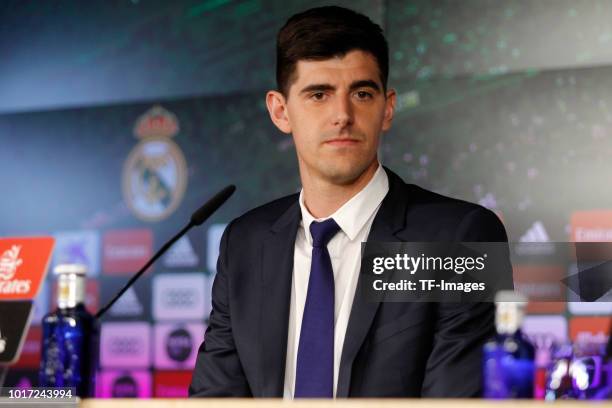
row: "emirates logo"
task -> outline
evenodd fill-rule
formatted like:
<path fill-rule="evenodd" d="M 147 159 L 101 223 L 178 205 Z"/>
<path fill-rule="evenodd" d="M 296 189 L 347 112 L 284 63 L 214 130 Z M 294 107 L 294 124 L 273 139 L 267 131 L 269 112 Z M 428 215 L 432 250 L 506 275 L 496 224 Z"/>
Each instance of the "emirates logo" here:
<path fill-rule="evenodd" d="M 18 268 L 24 261 L 18 257 L 21 250 L 21 246 L 13 245 L 10 249 L 6 250 L 0 257 L 0 280 L 9 280 L 13 278 Z"/>

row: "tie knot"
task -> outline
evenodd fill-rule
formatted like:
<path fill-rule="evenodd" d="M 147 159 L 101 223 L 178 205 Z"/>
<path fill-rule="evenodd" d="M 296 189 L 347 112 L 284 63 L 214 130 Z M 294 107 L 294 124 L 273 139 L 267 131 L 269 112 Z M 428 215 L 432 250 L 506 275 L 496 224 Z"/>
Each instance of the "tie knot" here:
<path fill-rule="evenodd" d="M 340 228 L 336 222 L 331 218 L 330 219 L 320 222 L 313 221 L 310 225 L 310 232 L 312 237 L 313 243 L 313 247 L 325 247 L 328 243 L 339 230 Z"/>

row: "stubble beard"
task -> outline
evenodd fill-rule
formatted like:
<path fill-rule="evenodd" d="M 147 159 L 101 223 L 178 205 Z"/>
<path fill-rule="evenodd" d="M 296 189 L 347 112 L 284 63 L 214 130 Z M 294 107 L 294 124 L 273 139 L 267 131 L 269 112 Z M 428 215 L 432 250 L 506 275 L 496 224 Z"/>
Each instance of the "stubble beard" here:
<path fill-rule="evenodd" d="M 376 155 L 371 159 L 361 159 L 339 158 L 337 162 L 324 162 L 320 161 L 318 166 L 318 172 L 321 178 L 331 184 L 345 186 L 355 183 L 368 169 L 376 159 Z"/>

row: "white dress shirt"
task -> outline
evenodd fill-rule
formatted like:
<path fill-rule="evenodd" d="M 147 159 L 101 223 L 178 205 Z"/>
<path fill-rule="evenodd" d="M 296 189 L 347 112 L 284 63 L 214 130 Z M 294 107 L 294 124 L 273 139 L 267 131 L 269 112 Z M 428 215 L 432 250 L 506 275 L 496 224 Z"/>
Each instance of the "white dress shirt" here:
<path fill-rule="evenodd" d="M 309 212 L 304 203 L 302 190 L 299 197 L 302 218 L 295 242 L 294 262 L 288 330 L 284 391 L 284 398 L 293 398 L 295 389 L 296 365 L 301 326 L 307 293 L 311 265 L 312 243 L 310 224 L 314 221 L 323 221 L 332 217 L 341 229 L 329 242 L 327 247 L 330 255 L 333 270 L 335 286 L 335 313 L 333 394 L 335 398 L 336 393 L 340 361 L 346 331 L 358 280 L 361 258 L 361 243 L 366 241 L 373 221 L 382 201 L 389 189 L 389 182 L 385 172 L 380 164 L 373 177 L 367 185 L 333 214 L 327 218 L 315 219 Z"/>

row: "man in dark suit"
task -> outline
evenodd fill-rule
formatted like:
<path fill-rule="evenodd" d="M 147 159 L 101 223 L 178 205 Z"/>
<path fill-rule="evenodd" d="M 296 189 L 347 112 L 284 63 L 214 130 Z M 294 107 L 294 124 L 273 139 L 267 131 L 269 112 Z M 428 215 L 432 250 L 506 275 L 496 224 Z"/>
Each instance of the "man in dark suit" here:
<path fill-rule="evenodd" d="M 478 397 L 481 387 L 481 346 L 494 332 L 494 309 L 491 303 L 433 303 L 369 302 L 361 295 L 364 282 L 359 276 L 361 241 L 395 242 L 399 241 L 432 242 L 508 241 L 504 228 L 493 213 L 477 205 L 441 196 L 405 182 L 378 163 L 377 152 L 380 135 L 391 127 L 396 97 L 395 91 L 387 88 L 388 48 L 380 27 L 361 14 L 338 7 L 321 7 L 292 16 L 279 33 L 277 45 L 277 91 L 269 91 L 266 100 L 271 119 L 280 130 L 294 137 L 302 185 L 302 193 L 285 197 L 255 209 L 229 223 L 221 240 L 217 272 L 212 292 L 213 308 L 204 342 L 200 348 L 189 394 L 204 397 Z"/>

